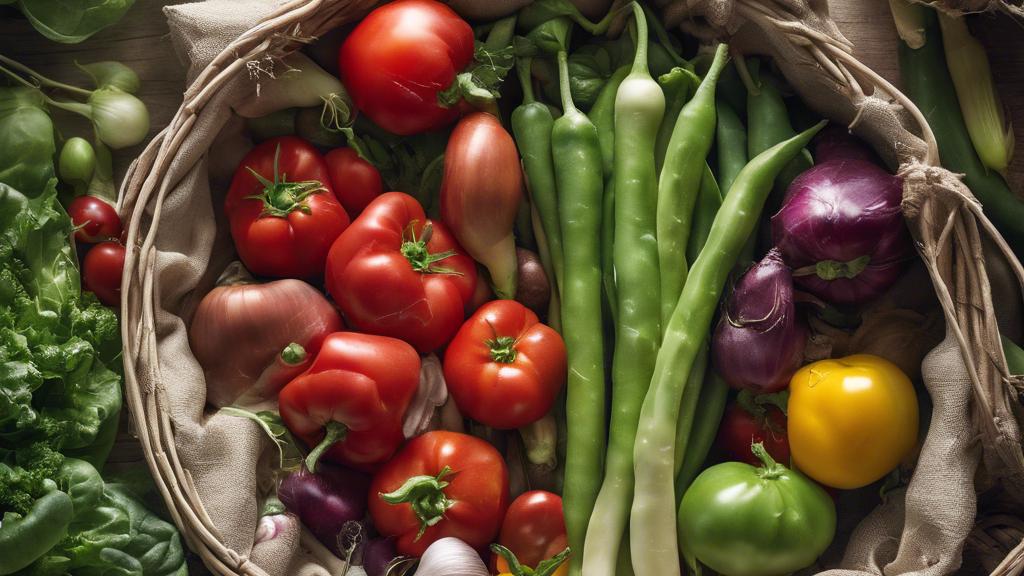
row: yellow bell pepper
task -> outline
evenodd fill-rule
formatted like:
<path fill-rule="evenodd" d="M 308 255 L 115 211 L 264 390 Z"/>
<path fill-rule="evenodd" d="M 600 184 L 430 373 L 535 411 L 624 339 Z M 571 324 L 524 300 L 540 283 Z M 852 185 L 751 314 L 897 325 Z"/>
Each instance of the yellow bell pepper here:
<path fill-rule="evenodd" d="M 793 461 L 799 470 L 821 483 L 835 488 L 850 489 L 861 487 L 880 479 L 896 467 L 917 442 L 919 418 L 917 398 L 912 384 L 907 376 L 891 362 L 873 355 L 861 354 L 839 359 L 822 360 L 801 368 L 791 379 L 788 409 L 788 434 Z"/>

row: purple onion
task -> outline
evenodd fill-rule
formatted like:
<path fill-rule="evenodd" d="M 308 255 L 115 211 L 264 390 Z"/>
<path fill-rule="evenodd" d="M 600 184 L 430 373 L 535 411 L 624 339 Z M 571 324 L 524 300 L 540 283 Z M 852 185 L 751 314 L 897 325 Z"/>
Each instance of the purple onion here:
<path fill-rule="evenodd" d="M 877 297 L 898 278 L 903 263 L 911 252 L 911 240 L 901 212 L 902 181 L 871 162 L 854 159 L 830 160 L 815 166 L 797 177 L 789 187 L 781 209 L 771 220 L 773 244 L 793 271 L 794 281 L 810 293 L 832 304 L 849 306 L 864 303 Z"/>
<path fill-rule="evenodd" d="M 288 510 L 297 515 L 304 525 L 329 549 L 340 558 L 345 557 L 338 543 L 338 537 L 347 521 L 362 521 L 368 510 L 367 495 L 370 479 L 368 475 L 338 466 L 320 463 L 318 473 L 313 474 L 304 467 L 285 478 L 278 490 L 278 497 Z"/>
<path fill-rule="evenodd" d="M 387 568 L 391 561 L 400 556 L 399 555 L 396 544 L 396 537 L 392 536 L 384 538 L 374 538 L 368 542 L 363 552 L 363 568 L 368 576 L 384 576 Z"/>
<path fill-rule="evenodd" d="M 811 146 L 815 163 L 820 164 L 837 159 L 857 159 L 879 164 L 880 160 L 875 151 L 859 138 L 852 135 L 846 127 L 835 124 L 829 124 L 812 139 Z"/>
<path fill-rule="evenodd" d="M 768 393 L 780 391 L 788 385 L 792 376 L 800 367 L 808 336 L 808 329 L 796 319 L 793 295 L 794 291 L 792 274 L 776 249 L 772 249 L 764 258 L 741 277 L 729 299 L 712 339 L 711 357 L 717 371 L 730 386 L 736 389 L 748 389 L 756 393 Z"/>

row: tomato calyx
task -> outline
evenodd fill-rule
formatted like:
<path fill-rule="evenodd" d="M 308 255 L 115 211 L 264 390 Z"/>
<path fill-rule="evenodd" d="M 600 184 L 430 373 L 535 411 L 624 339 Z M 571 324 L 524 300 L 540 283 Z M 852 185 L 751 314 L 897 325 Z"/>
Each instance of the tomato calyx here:
<path fill-rule="evenodd" d="M 257 218 L 272 217 L 284 218 L 294 211 L 298 210 L 307 215 L 312 215 L 311 209 L 305 201 L 307 197 L 313 194 L 328 191 L 321 182 L 315 180 L 298 182 L 287 182 L 287 174 L 279 174 L 279 167 L 280 144 L 277 145 L 274 158 L 274 180 L 270 181 L 248 166 L 245 167 L 257 180 L 263 187 L 263 191 L 258 194 L 249 195 L 243 198 L 261 200 L 264 206 L 263 210 Z"/>
<path fill-rule="evenodd" d="M 762 442 L 759 442 L 751 445 L 751 451 L 764 463 L 763 467 L 757 468 L 757 475 L 762 479 L 770 480 L 780 477 L 789 470 L 786 467 L 776 462 L 766 450 Z"/>
<path fill-rule="evenodd" d="M 477 109 L 488 111 L 496 110 L 496 100 L 499 95 L 498 88 L 515 63 L 515 47 L 507 46 L 494 50 L 488 50 L 483 43 L 477 41 L 473 60 L 465 70 L 458 74 L 450 87 L 437 93 L 437 104 L 444 108 L 451 108 L 458 105 L 463 98 Z"/>
<path fill-rule="evenodd" d="M 491 551 L 500 556 L 508 563 L 509 569 L 512 576 L 549 576 L 555 572 L 561 564 L 563 564 L 570 554 L 570 549 L 568 548 L 551 558 L 540 562 L 536 568 L 531 568 L 520 564 L 513 552 L 507 548 L 497 543 L 490 544 Z"/>
<path fill-rule="evenodd" d="M 281 358 L 284 363 L 290 366 L 294 366 L 300 364 L 305 361 L 308 355 L 304 348 L 300 344 L 293 342 L 284 349 L 281 354 Z"/>
<path fill-rule="evenodd" d="M 456 250 L 449 250 L 441 253 L 433 254 L 429 253 L 426 246 L 433 234 L 433 224 L 429 221 L 424 225 L 419 239 L 417 239 L 413 227 L 414 221 L 409 224 L 406 231 L 411 238 L 403 242 L 400 249 L 401 254 L 407 259 L 414 270 L 423 273 L 440 273 L 461 275 L 461 273 L 449 268 L 435 266 L 435 263 L 457 254 Z"/>
<path fill-rule="evenodd" d="M 514 346 L 517 342 L 517 338 L 512 336 L 498 336 L 496 328 L 488 321 L 487 323 L 491 330 L 494 336 L 494 340 L 485 340 L 484 342 L 490 349 L 490 357 L 492 361 L 505 364 L 511 364 L 515 362 L 518 352 Z"/>
<path fill-rule="evenodd" d="M 454 505 L 454 501 L 449 500 L 442 490 L 450 484 L 442 480 L 450 473 L 450 468 L 446 465 L 436 477 L 427 475 L 411 477 L 399 488 L 393 492 L 379 495 L 382 500 L 389 504 L 396 505 L 408 502 L 421 522 L 421 527 L 414 541 L 418 541 L 423 535 L 426 529 L 442 520 L 447 509 Z"/>
<path fill-rule="evenodd" d="M 344 424 L 333 420 L 325 423 L 325 435 L 323 439 L 310 453 L 306 459 L 306 467 L 315 474 L 317 470 L 316 466 L 321 456 L 337 442 L 344 440 L 348 432 L 348 427 Z"/>

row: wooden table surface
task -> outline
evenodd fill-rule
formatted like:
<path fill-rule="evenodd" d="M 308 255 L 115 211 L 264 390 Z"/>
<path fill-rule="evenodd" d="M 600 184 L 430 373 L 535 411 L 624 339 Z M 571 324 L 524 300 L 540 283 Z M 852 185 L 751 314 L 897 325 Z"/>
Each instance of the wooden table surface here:
<path fill-rule="evenodd" d="M 138 95 L 148 107 L 151 118 L 150 138 L 168 124 L 181 102 L 185 84 L 185 70 L 174 54 L 162 6 L 184 1 L 138 0 L 121 21 L 77 45 L 60 44 L 42 37 L 11 7 L 0 7 L 0 52 L 58 81 L 85 85 L 85 77 L 74 67 L 74 60 L 85 63 L 106 60 L 117 60 L 128 65 L 138 73 L 142 82 Z M 830 0 L 832 14 L 845 35 L 856 44 L 855 56 L 899 87 L 899 78 L 896 54 L 897 37 L 886 0 Z M 1014 122 L 1018 133 L 1024 135 L 1024 61 L 1024 25 L 1003 16 L 981 16 L 972 18 L 971 29 L 987 46 L 995 79 L 1000 92 L 1009 109 L 1017 112 Z M 142 459 L 141 448 L 130 440 L 127 419 L 122 422 L 122 433 L 111 462 L 113 469 Z M 54 116 L 64 136 L 75 135 L 88 136 L 89 124 L 83 119 L 61 112 Z M 132 159 L 142 151 L 143 144 L 115 152 L 115 172 L 118 183 Z M 1024 154 L 1018 154 L 1010 169 L 1010 184 L 1020 193 L 1024 179 Z"/>

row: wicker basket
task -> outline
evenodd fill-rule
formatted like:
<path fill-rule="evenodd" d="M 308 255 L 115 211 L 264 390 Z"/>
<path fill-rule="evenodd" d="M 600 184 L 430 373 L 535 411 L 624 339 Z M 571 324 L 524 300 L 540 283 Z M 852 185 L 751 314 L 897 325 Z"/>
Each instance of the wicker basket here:
<path fill-rule="evenodd" d="M 1007 484 L 1024 485 L 1024 460 L 1019 443 L 1005 441 L 1008 425 L 1016 436 L 1015 414 L 1021 409 L 1002 355 L 989 283 L 981 252 L 981 236 L 992 236 L 1019 281 L 1024 284 L 1024 270 L 959 181 L 940 168 L 934 138 L 917 108 L 886 81 L 852 58 L 852 47 L 826 15 L 813 27 L 801 26 L 801 20 L 818 15 L 802 0 L 721 0 L 732 7 L 727 21 L 706 18 L 718 30 L 735 33 L 745 20 L 767 22 L 774 28 L 774 49 L 803 55 L 782 68 L 785 75 L 807 74 L 809 65 L 841 102 L 832 118 L 858 126 L 856 131 L 874 145 L 891 165 L 899 165 L 908 182 L 932 191 L 926 196 L 905 197 L 908 220 L 943 306 L 948 328 L 955 334 L 970 374 L 975 405 L 989 425 L 980 430 L 987 460 L 1006 472 Z M 188 543 L 215 574 L 263 576 L 269 574 L 247 558 L 247 554 L 227 546 L 198 494 L 193 474 L 180 463 L 176 429 L 166 408 L 175 374 L 166 372 L 158 347 L 159 332 L 157 318 L 159 290 L 153 285 L 162 209 L 169 190 L 177 184 L 165 178 L 171 164 L 213 97 L 230 82 L 248 72 L 247 63 L 295 49 L 297 37 L 317 36 L 368 12 L 382 0 L 293 0 L 227 46 L 189 86 L 182 105 L 168 127 L 159 134 L 132 165 L 122 187 L 118 210 L 128 225 L 126 264 L 123 277 L 122 324 L 128 405 L 133 415 L 147 462 L 176 523 Z M 873 115 L 886 115 L 914 135 L 905 142 L 888 142 L 886 130 L 872 129 Z M 995 572 L 1016 575 L 1024 568 L 1024 546 L 1018 546 Z M 892 96 L 893 106 L 867 108 L 864 101 L 872 94 Z M 979 356 L 978 348 L 996 352 Z M 935 222 L 944 223 L 935 234 Z"/>

